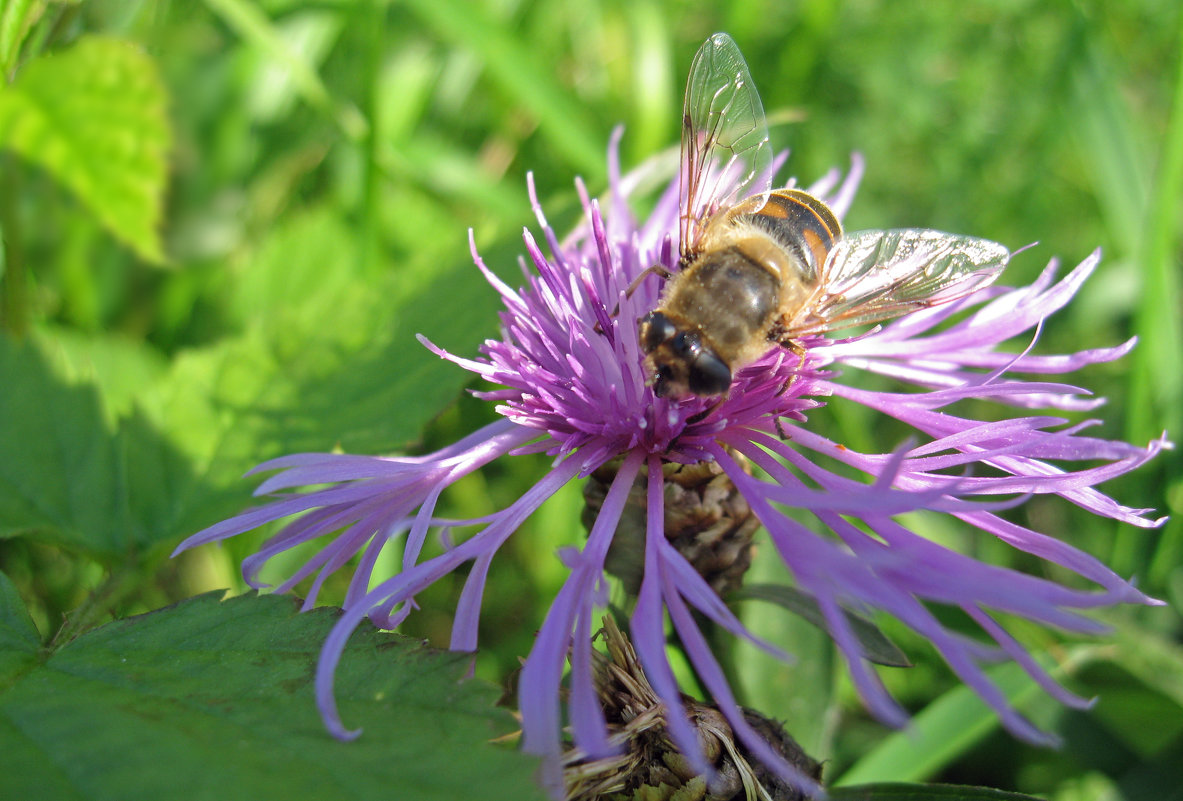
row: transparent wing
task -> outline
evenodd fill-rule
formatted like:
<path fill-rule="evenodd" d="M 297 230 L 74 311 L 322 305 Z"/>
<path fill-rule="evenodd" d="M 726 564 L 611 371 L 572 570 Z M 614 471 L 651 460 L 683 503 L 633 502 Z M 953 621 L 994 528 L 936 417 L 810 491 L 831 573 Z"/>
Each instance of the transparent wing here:
<path fill-rule="evenodd" d="M 767 190 L 771 177 L 771 152 L 762 104 L 742 54 L 733 39 L 725 33 L 715 33 L 701 46 L 691 65 L 685 94 L 681 148 L 681 193 L 680 250 L 683 257 L 695 250 L 704 221 L 722 207 L 727 207 L 752 193 Z"/>
<path fill-rule="evenodd" d="M 920 309 L 956 300 L 992 283 L 1008 262 L 1011 253 L 1003 246 L 988 240 L 921 229 L 882 230 L 847 233 L 829 253 L 823 267 L 818 288 L 797 317 L 787 323 L 789 338 L 884 320 Z"/>

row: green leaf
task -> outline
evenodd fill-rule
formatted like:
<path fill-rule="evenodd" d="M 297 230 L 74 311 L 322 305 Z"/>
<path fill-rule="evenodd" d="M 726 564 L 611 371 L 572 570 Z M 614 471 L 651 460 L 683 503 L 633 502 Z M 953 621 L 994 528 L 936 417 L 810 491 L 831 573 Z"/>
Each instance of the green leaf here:
<path fill-rule="evenodd" d="M 132 413 L 136 405 L 167 372 L 167 364 L 163 356 L 143 343 L 119 336 L 108 336 L 94 333 L 84 334 L 72 329 L 44 329 L 33 332 L 33 341 L 54 374 L 70 384 L 93 384 L 97 390 L 105 418 L 114 426 L 120 418 Z"/>
<path fill-rule="evenodd" d="M 938 698 L 913 718 L 907 730 L 891 734 L 836 779 L 835 784 L 844 786 L 873 781 L 915 781 L 931 777 L 999 726 L 997 715 L 969 686 L 959 685 Z M 989 678 L 1004 695 L 1009 703 L 1020 710 L 1034 698 L 1045 697 L 1042 690 L 1017 663 L 1004 663 L 986 671 Z M 1072 651 L 1067 659 L 1048 671 L 1054 678 L 1058 678 L 1092 657 L 1094 649 L 1083 646 Z"/>
<path fill-rule="evenodd" d="M 533 782 L 534 760 L 489 741 L 514 729 L 510 714 L 492 707 L 498 690 L 482 682 L 462 679 L 471 656 L 433 651 L 410 639 L 365 628 L 353 637 L 336 676 L 336 694 L 346 726 L 364 728 L 363 736 L 351 743 L 336 742 L 325 730 L 313 702 L 313 678 L 320 647 L 337 614 L 327 609 L 300 614 L 291 598 L 244 596 L 221 602 L 214 592 L 153 613 L 112 623 L 75 639 L 0 693 L 0 746 L 7 768 L 0 773 L 0 798 L 148 799 L 269 798 L 301 799 L 543 799 Z"/>
<path fill-rule="evenodd" d="M 1120 666 L 1152 688 L 1173 700 L 1176 705 L 1183 708 L 1183 647 L 1136 623 L 1127 617 L 1116 622 L 1113 632 L 1109 636 L 1113 639 L 1115 647 L 1101 652 L 1108 660 Z"/>
<path fill-rule="evenodd" d="M 111 543 L 103 543 L 112 521 L 126 522 L 119 514 L 113 484 L 120 472 L 113 446 L 113 433 L 105 425 L 100 402 L 93 388 L 67 385 L 51 373 L 40 354 L 31 346 L 1 338 L 0 343 L 0 372 L 5 378 L 5 390 L 0 399 L 0 536 L 45 532 L 54 541 L 68 543 L 91 550 L 108 550 Z"/>
<path fill-rule="evenodd" d="M 839 788 L 830 791 L 829 797 L 834 801 L 1038 801 L 1032 796 L 980 787 L 949 785 L 934 785 L 891 783 L 882 783 Z"/>
<path fill-rule="evenodd" d="M 248 333 L 209 347 L 182 352 L 169 367 L 149 347 L 111 337 L 83 339 L 68 332 L 40 332 L 33 347 L 0 340 L 0 370 L 6 384 L 0 405 L 0 536 L 31 535 L 91 554 L 109 563 L 131 552 L 168 544 L 243 508 L 253 485 L 241 475 L 260 461 L 288 452 L 342 448 L 362 454 L 399 450 L 418 436 L 422 426 L 454 397 L 471 375 L 431 354 L 413 339 L 418 331 L 467 355 L 495 324 L 496 295 L 469 264 L 396 283 L 389 275 L 364 280 L 353 265 L 350 230 L 328 213 L 303 214 L 274 232 L 236 288 L 235 302 Z M 339 260 L 340 268 L 326 271 L 326 264 Z"/>
<path fill-rule="evenodd" d="M 37 20 L 44 11 L 46 0 L 7 0 L 0 8 L 0 75 L 8 76 L 14 66 L 21 46 L 29 29 Z"/>
<path fill-rule="evenodd" d="M 287 307 L 258 311 L 251 330 L 243 337 L 180 355 L 162 386 L 161 426 L 218 486 L 236 481 L 247 468 L 284 452 L 340 449 L 360 453 L 382 453 L 400 449 L 418 437 L 423 425 L 453 399 L 472 374 L 433 355 L 414 339 L 421 332 L 440 344 L 471 356 L 480 338 L 496 329 L 495 292 L 471 275 L 441 270 L 430 285 L 399 299 L 390 285 L 358 282 L 346 287 L 331 279 L 311 297 L 293 298 Z M 290 246 L 303 242 L 312 254 L 321 250 L 297 237 L 259 261 L 260 274 L 241 302 L 247 315 L 252 295 L 275 297 L 280 285 L 264 288 L 270 266 L 282 265 L 281 255 L 294 252 Z M 291 282 L 303 282 L 310 260 L 293 255 Z"/>
<path fill-rule="evenodd" d="M 237 275 L 232 302 L 244 327 L 264 327 L 269 337 L 278 341 L 296 336 L 305 336 L 349 342 L 367 339 L 381 323 L 372 318 L 386 305 L 371 302 L 376 287 L 364 285 L 356 243 L 357 234 L 330 207 L 322 206 L 315 209 L 294 214 L 270 232 L 258 249 L 249 256 L 250 268 Z"/>
<path fill-rule="evenodd" d="M 799 616 L 825 632 L 826 628 L 825 619 L 817 603 L 809 594 L 785 585 L 760 584 L 746 586 L 730 595 L 728 601 L 759 600 L 773 603 Z M 872 623 L 864 618 L 849 612 L 844 612 L 859 643 L 863 657 L 879 665 L 895 667 L 911 667 L 910 663 L 905 654 Z"/>
<path fill-rule="evenodd" d="M 288 452 L 343 449 L 361 453 L 382 453 L 405 447 L 471 377 L 465 371 L 432 355 L 413 339 L 421 331 L 461 353 L 470 354 L 483 334 L 494 329 L 496 295 L 470 266 L 395 288 L 388 275 L 366 281 L 348 272 L 349 230 L 326 214 L 303 215 L 278 231 L 241 284 L 238 300 L 247 334 L 209 347 L 180 353 L 168 370 L 148 347 L 113 338 L 84 340 L 67 333 L 42 332 L 31 347 L 0 338 L 0 373 L 6 380 L 0 400 L 0 536 L 30 535 L 93 555 L 110 564 L 128 554 L 165 546 L 242 508 L 254 484 L 241 475 L 260 461 Z M 324 270 L 334 256 L 348 259 L 340 270 Z"/>
<path fill-rule="evenodd" d="M 1158 756 L 1183 734 L 1183 648 L 1137 622 L 1137 617 L 1128 610 L 1113 611 L 1101 618 L 1113 626 L 1106 643 L 1094 649 L 1094 660 L 1079 675 L 1082 694 L 1097 696 L 1098 702 L 1089 714 L 1125 748 L 1146 759 Z"/>
<path fill-rule="evenodd" d="M 186 513 L 210 504 L 211 495 L 196 483 L 189 460 L 138 411 L 116 420 L 93 385 L 68 383 L 53 371 L 41 353 L 30 344 L 18 345 L 0 336 L 0 375 L 4 375 L 5 391 L 0 394 L 0 537 L 29 535 L 90 554 L 107 562 L 175 541 L 187 525 Z"/>
<path fill-rule="evenodd" d="M 71 49 L 30 60 L 13 83 L 0 89 L 0 145 L 41 166 L 75 193 L 94 215 L 114 234 L 150 262 L 164 261 L 159 232 L 167 173 L 166 155 L 172 142 L 166 112 L 167 96 L 154 61 L 136 46 L 114 39 L 93 36 L 80 39 Z"/>
<path fill-rule="evenodd" d="M 35 662 L 37 652 L 40 647 L 40 637 L 15 586 L 4 573 L 0 573 L 0 686 L 8 686 L 19 673 Z"/>

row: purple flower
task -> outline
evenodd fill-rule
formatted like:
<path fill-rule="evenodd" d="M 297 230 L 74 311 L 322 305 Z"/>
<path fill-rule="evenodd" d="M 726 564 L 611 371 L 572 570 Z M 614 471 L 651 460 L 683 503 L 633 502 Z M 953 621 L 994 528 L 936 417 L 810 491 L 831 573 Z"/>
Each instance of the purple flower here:
<path fill-rule="evenodd" d="M 177 550 L 222 540 L 273 521 L 296 516 L 242 566 L 247 582 L 256 587 L 259 568 L 275 554 L 330 534 L 333 538 L 275 590 L 284 591 L 315 574 L 305 607 L 313 605 L 324 578 L 349 564 L 353 572 L 341 617 L 324 646 L 317 676 L 318 703 L 329 728 L 339 738 L 353 737 L 337 716 L 332 677 L 348 636 L 365 616 L 382 628 L 395 628 L 415 606 L 415 594 L 468 561 L 472 563 L 456 613 L 451 648 L 474 651 L 485 580 L 494 555 L 527 516 L 565 483 L 623 457 L 584 546 L 560 554 L 571 573 L 546 615 L 520 679 L 524 748 L 554 758 L 561 749 L 560 682 L 570 659 L 569 722 L 576 747 L 594 758 L 612 751 L 591 679 L 595 609 L 606 604 L 605 560 L 632 485 L 644 473 L 648 497 L 643 576 L 631 622 L 632 639 L 651 684 L 668 708 L 679 708 L 679 691 L 664 650 L 667 614 L 695 669 L 745 747 L 805 790 L 817 785 L 778 757 L 748 725 L 691 612 L 697 611 L 737 636 L 756 640 L 664 535 L 662 464 L 716 461 L 756 514 L 800 588 L 815 597 L 865 704 L 885 723 L 902 727 L 907 717 L 864 660 L 844 609 L 886 611 L 932 642 L 956 674 L 994 708 L 1009 731 L 1032 742 L 1050 740 L 1011 707 L 981 666 L 1004 657 L 1016 661 L 1049 693 L 1072 707 L 1088 705 L 1055 682 L 993 616 L 996 611 L 1079 633 L 1104 630 L 1081 610 L 1119 603 L 1159 603 L 1074 546 L 996 515 L 1033 494 L 1055 494 L 1096 514 L 1147 528 L 1161 524 L 1097 491 L 1095 485 L 1136 468 L 1169 444 L 1163 438 L 1142 447 L 1085 435 L 1094 419 L 1070 424 L 1064 416 L 1025 412 L 988 423 L 947 412 L 956 401 L 974 399 L 1022 409 L 1092 410 L 1102 402 L 1076 386 L 1014 377 L 1020 374 L 1056 374 L 1121 357 L 1135 343 L 1050 357 L 1000 351 L 997 346 L 1019 335 L 1035 339 L 1043 319 L 1065 305 L 1100 261 L 1097 252 L 1057 281 L 1054 261 L 1030 287 L 988 287 L 956 301 L 911 314 L 864 335 L 838 340 L 814 337 L 804 342 L 804 357 L 779 348 L 738 372 L 726 398 L 656 398 L 645 380 L 635 322 L 656 306 L 663 281 L 649 274 L 630 296 L 629 284 L 654 263 L 677 269 L 678 187 L 670 185 L 646 222 L 636 223 L 624 205 L 636 177 L 620 175 L 613 140 L 607 213 L 578 184 L 587 219 L 561 244 L 529 189 L 544 244 L 524 234 L 531 267 L 517 292 L 486 268 L 473 245 L 473 260 L 504 301 L 501 338 L 485 342 L 477 359 L 464 359 L 421 340 L 434 352 L 498 386 L 477 396 L 493 402 L 503 418 L 443 450 L 425 456 L 396 458 L 331 454 L 296 454 L 261 464 L 256 471 L 278 471 L 256 491 L 276 499 L 189 537 Z M 480 520 L 451 520 L 435 515 L 443 489 L 502 455 L 537 452 L 553 456 L 551 469 L 513 504 Z M 895 518 L 919 510 L 952 516 L 981 533 L 1072 571 L 1097 585 L 1086 592 L 974 560 L 916 534 Z M 831 396 L 863 404 L 914 428 L 915 438 L 890 454 L 859 453 L 816 433 L 806 421 Z M 843 216 L 863 171 L 857 156 L 844 180 L 836 171 L 808 189 Z M 924 603 L 932 601 L 960 608 L 982 628 L 979 641 L 948 630 Z M 911 389 L 892 392 L 862 390 L 840 380 L 839 367 L 888 375 Z M 669 714 L 670 735 L 695 765 L 704 765 L 688 720 Z M 402 571 L 391 577 L 372 575 L 381 550 L 402 547 Z M 871 482 L 855 481 L 818 463 L 819 454 L 865 473 Z M 446 544 L 441 555 L 421 560 L 423 544 L 434 530 Z M 457 545 L 446 536 L 451 527 L 476 524 L 480 531 Z M 750 476 L 735 453 L 763 472 Z"/>

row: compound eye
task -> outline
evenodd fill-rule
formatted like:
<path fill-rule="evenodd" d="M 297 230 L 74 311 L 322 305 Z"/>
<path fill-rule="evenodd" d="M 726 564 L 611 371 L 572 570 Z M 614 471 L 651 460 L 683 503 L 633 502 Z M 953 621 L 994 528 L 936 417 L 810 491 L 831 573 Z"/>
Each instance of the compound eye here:
<path fill-rule="evenodd" d="M 730 386 L 732 379 L 731 369 L 717 356 L 708 350 L 703 350 L 698 353 L 690 368 L 688 377 L 690 391 L 696 395 L 705 396 L 711 396 L 725 394 Z"/>
<path fill-rule="evenodd" d="M 674 377 L 673 372 L 667 365 L 660 365 L 657 369 L 653 389 L 656 397 L 666 397 L 672 394 L 672 389 L 674 385 Z"/>
<path fill-rule="evenodd" d="M 640 337 L 640 343 L 643 351 L 647 353 L 651 352 L 661 344 L 675 335 L 677 331 L 673 323 L 662 312 L 654 311 L 642 318 L 639 325 Z"/>
<path fill-rule="evenodd" d="M 689 360 L 696 359 L 698 354 L 702 351 L 702 343 L 700 338 L 696 333 L 692 332 L 681 331 L 676 333 L 670 343 L 670 346 L 674 354 L 681 358 Z"/>

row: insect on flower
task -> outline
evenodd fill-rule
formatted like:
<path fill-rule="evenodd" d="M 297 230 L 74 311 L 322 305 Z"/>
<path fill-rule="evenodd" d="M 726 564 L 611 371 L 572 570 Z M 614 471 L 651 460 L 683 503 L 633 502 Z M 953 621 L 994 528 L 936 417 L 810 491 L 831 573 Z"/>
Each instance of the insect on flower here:
<path fill-rule="evenodd" d="M 541 621 L 518 683 L 523 749 L 543 757 L 543 782 L 561 798 L 565 764 L 581 782 L 615 757 L 628 722 L 601 703 L 591 625 L 609 601 L 606 577 L 620 553 L 638 569 L 619 578 L 635 597 L 627 629 L 645 678 L 645 710 L 663 709 L 662 734 L 700 775 L 712 769 L 666 650 L 670 632 L 730 730 L 729 740 L 802 794 L 820 791 L 815 770 L 789 761 L 742 708 L 701 622 L 758 641 L 721 597 L 743 573 L 757 520 L 772 545 L 756 558 L 776 561 L 792 575 L 793 588 L 813 598 L 857 691 L 874 717 L 899 728 L 909 719 L 869 661 L 846 610 L 888 615 L 924 640 L 993 708 L 1009 731 L 1033 743 L 1054 741 L 1013 707 L 985 666 L 1010 658 L 1051 696 L 1076 709 L 1090 704 L 1063 687 L 1008 629 L 1008 620 L 1084 634 L 1104 630 L 1086 611 L 1124 603 L 1161 604 L 1079 547 L 996 514 L 1034 494 L 1098 516 L 1149 529 L 1164 523 L 1103 493 L 1096 485 L 1130 472 L 1171 446 L 1165 435 L 1142 446 L 1086 434 L 1097 421 L 1067 418 L 1102 403 L 1079 387 L 1042 378 L 1121 358 L 1135 342 L 1047 356 L 1007 347 L 1068 304 L 1101 260 L 1096 251 L 1059 279 L 1055 260 L 1027 287 L 990 285 L 1010 256 L 1000 244 L 927 231 L 875 231 L 842 235 L 840 225 L 862 174 L 862 158 L 801 190 L 768 188 L 773 168 L 758 97 L 735 43 L 721 33 L 708 40 L 696 58 L 687 92 L 681 181 L 666 188 L 647 217 L 637 220 L 627 204 L 644 171 L 621 175 L 615 137 L 611 142 L 605 208 L 577 183 L 586 219 L 564 240 L 550 227 L 531 181 L 529 195 L 542 236 L 525 231 L 526 271 L 516 290 L 486 266 L 470 233 L 473 260 L 502 300 L 501 329 L 472 359 L 424 341 L 429 350 L 492 384 L 474 394 L 495 406 L 499 420 L 425 455 L 293 454 L 260 465 L 267 502 L 191 535 L 176 550 L 227 540 L 278 520 L 285 522 L 242 567 L 249 586 L 265 587 L 263 568 L 286 571 L 273 591 L 288 592 L 308 582 L 304 606 L 313 607 L 330 576 L 349 575 L 342 613 L 326 641 L 317 670 L 316 697 L 328 729 L 341 740 L 356 738 L 338 712 L 333 679 L 351 633 L 364 620 L 394 630 L 419 607 L 419 594 L 466 565 L 449 647 L 475 652 L 496 554 L 546 501 L 581 476 L 601 483 L 588 497 L 586 538 L 559 551 L 568 574 Z M 477 520 L 451 517 L 441 499 L 448 488 L 491 465 L 545 452 L 553 461 L 519 497 Z M 1096 585 L 1083 589 L 978 560 L 908 527 L 911 513 L 938 516 L 976 538 L 997 542 Z M 812 422 L 831 404 L 854 404 L 909 428 L 913 441 L 878 454 L 830 439 Z M 874 323 L 899 315 L 880 329 L 849 338 L 817 336 L 845 325 Z M 847 378 L 861 370 L 899 383 L 889 390 L 861 388 Z M 994 419 L 968 416 L 950 408 L 967 400 L 1002 411 Z M 958 611 L 958 626 L 947 626 L 938 608 Z M 759 642 L 768 653 L 789 659 L 774 643 Z M 665 274 L 664 294 L 646 275 Z"/>
<path fill-rule="evenodd" d="M 1011 256 L 1004 246 L 987 240 L 923 229 L 869 230 L 844 234 L 836 216 L 823 200 L 792 186 L 771 190 L 772 157 L 761 101 L 740 51 L 731 36 L 718 32 L 706 41 L 695 56 L 687 82 L 682 123 L 680 193 L 680 271 L 672 274 L 656 266 L 669 279 L 658 307 L 640 320 L 639 330 L 647 374 L 657 396 L 720 396 L 728 391 L 735 371 L 762 356 L 777 344 L 799 350 L 799 337 L 884 320 L 915 310 L 958 299 L 993 282 Z"/>

